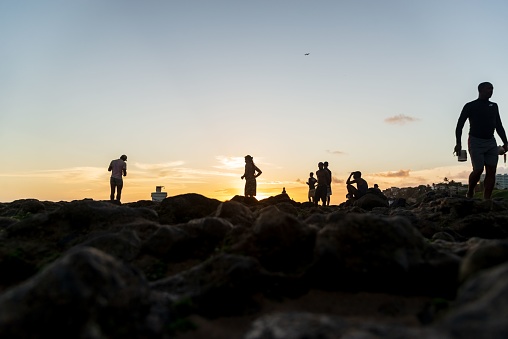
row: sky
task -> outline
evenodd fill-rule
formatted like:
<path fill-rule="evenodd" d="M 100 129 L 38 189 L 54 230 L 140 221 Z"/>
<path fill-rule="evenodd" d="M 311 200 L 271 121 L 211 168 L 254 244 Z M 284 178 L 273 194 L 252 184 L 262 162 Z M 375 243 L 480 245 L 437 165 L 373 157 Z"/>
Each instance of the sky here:
<path fill-rule="evenodd" d="M 372 188 L 376 182 L 381 189 L 441 183 L 444 178 L 465 183 L 471 168 L 470 161 L 459 163 L 453 154 L 456 121 L 464 104 L 477 98 L 477 85 L 485 80 L 494 84 L 492 100 L 499 105 L 502 120 L 508 124 L 507 1 L 450 0 L 268 1 L 77 0 L 13 1 L 0 1 L 0 203 L 29 198 L 52 201 L 89 199 L 109 200 L 109 162 L 125 153 L 128 157 L 122 202 L 149 200 L 157 185 L 171 196 L 193 192 L 223 201 L 243 193 L 244 156 L 250 154 L 263 173 L 257 180 L 258 200 L 281 193 L 284 186 L 291 199 L 302 202 L 307 200 L 309 172 L 315 172 L 319 161 L 328 161 L 333 178 L 331 204 L 345 201 L 345 181 L 351 172 L 359 170 Z M 463 129 L 462 144 L 467 142 L 468 122 Z M 506 165 L 500 160 L 498 173 L 507 173 Z"/>

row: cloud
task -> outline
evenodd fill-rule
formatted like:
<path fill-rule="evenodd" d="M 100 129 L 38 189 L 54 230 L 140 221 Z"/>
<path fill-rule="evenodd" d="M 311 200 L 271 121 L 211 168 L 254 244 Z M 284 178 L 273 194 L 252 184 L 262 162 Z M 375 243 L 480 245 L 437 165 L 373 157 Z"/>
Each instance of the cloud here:
<path fill-rule="evenodd" d="M 50 170 L 32 171 L 9 173 L 0 173 L 0 177 L 27 178 L 45 178 L 49 180 L 54 179 L 63 180 L 67 182 L 74 182 L 103 180 L 102 177 L 109 176 L 107 170 L 102 167 L 72 167 L 70 168 L 66 168 Z"/>
<path fill-rule="evenodd" d="M 373 176 L 387 177 L 389 178 L 408 177 L 410 176 L 410 170 L 401 170 L 394 172 L 390 172 L 373 174 Z"/>
<path fill-rule="evenodd" d="M 243 168 L 245 164 L 245 161 L 244 157 L 236 157 L 220 156 L 216 156 L 216 159 L 219 163 L 219 165 L 213 166 L 215 168 L 229 170 L 234 170 L 238 169 Z"/>
<path fill-rule="evenodd" d="M 181 166 L 186 162 L 183 161 L 175 161 L 171 162 L 161 163 L 155 164 L 151 164 L 135 163 L 134 166 L 142 170 L 159 170 L 176 167 Z"/>
<path fill-rule="evenodd" d="M 384 120 L 386 123 L 393 124 L 403 125 L 409 123 L 414 122 L 419 120 L 418 118 L 407 116 L 403 114 L 399 114 L 391 117 L 389 117 Z"/>
<path fill-rule="evenodd" d="M 341 184 L 342 184 L 346 181 L 345 180 L 341 179 L 336 178 L 338 177 L 332 176 L 332 183 Z"/>
<path fill-rule="evenodd" d="M 345 154 L 345 152 L 337 150 L 326 150 L 327 153 L 335 155 L 340 155 Z"/>

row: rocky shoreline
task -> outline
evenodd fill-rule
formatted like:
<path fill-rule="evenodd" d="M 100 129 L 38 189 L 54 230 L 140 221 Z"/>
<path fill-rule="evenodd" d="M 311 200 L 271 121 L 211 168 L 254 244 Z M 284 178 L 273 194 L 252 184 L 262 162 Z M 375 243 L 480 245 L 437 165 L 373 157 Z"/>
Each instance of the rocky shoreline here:
<path fill-rule="evenodd" d="M 508 325 L 505 320 L 508 304 L 508 204 L 505 200 L 487 201 L 429 194 L 410 206 L 398 203 L 389 207 L 385 200 L 372 194 L 362 201 L 326 207 L 292 201 L 286 193 L 260 201 L 237 196 L 224 203 L 195 193 L 165 198 L 162 202 L 141 201 L 119 205 L 106 201 L 83 200 L 68 202 L 51 202 L 26 199 L 0 204 L 0 338 L 35 338 L 59 335 L 76 338 L 431 338 L 504 338 L 508 336 Z"/>

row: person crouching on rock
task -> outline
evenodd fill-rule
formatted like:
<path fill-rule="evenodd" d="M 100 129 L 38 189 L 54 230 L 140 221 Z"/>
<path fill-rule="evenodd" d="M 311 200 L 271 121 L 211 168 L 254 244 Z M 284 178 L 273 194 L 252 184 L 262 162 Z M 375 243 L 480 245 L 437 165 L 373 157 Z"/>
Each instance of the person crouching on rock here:
<path fill-rule="evenodd" d="M 368 183 L 362 178 L 361 177 L 361 172 L 359 171 L 355 171 L 350 174 L 346 182 L 347 186 L 348 195 L 346 197 L 349 199 L 357 199 L 361 197 L 367 193 L 368 187 Z M 356 183 L 357 187 L 352 186 Z M 351 180 L 351 177 L 353 177 L 353 180 Z"/>

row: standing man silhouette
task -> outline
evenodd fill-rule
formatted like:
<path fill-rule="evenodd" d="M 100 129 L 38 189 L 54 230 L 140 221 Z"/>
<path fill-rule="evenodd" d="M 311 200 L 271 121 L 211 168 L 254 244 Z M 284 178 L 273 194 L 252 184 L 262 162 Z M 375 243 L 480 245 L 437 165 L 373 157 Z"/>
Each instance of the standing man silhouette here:
<path fill-rule="evenodd" d="M 315 189 L 315 185 L 317 181 L 317 179 L 313 177 L 314 173 L 312 172 L 310 172 L 310 176 L 307 182 L 306 183 L 309 187 L 308 196 L 309 202 L 315 202 L 315 194 L 316 190 Z"/>
<path fill-rule="evenodd" d="M 315 193 L 315 203 L 317 206 L 320 200 L 322 201 L 322 206 L 326 206 L 327 189 L 328 175 L 325 169 L 324 170 L 324 166 L 323 162 L 319 162 L 318 164 L 318 168 L 320 168 L 316 171 L 317 183 L 317 187 Z"/>
<path fill-rule="evenodd" d="M 474 194 L 474 190 L 485 168 L 486 173 L 484 183 L 484 199 L 490 199 L 495 183 L 495 177 L 499 154 L 499 150 L 494 135 L 494 129 L 503 141 L 504 152 L 508 151 L 508 143 L 507 136 L 501 121 L 497 104 L 493 102 L 489 101 L 493 93 L 493 85 L 488 82 L 483 82 L 478 85 L 478 99 L 465 104 L 459 117 L 455 131 L 456 141 L 454 151 L 458 156 L 462 149 L 461 142 L 462 130 L 466 120 L 469 119 L 469 123 L 470 127 L 469 131 L 468 146 L 473 169 L 469 176 L 469 185 L 467 197 L 472 198 Z"/>
<path fill-rule="evenodd" d="M 118 159 L 112 160 L 107 170 L 112 172 L 110 179 L 110 185 L 111 189 L 110 200 L 115 200 L 115 188 L 117 193 L 116 196 L 116 201 L 120 202 L 123 185 L 123 180 L 122 175 L 125 176 L 127 175 L 126 167 L 127 155 L 123 155 Z"/>
<path fill-rule="evenodd" d="M 332 193 L 331 186 L 332 178 L 332 174 L 331 170 L 329 170 L 327 161 L 325 161 L 324 164 L 324 169 L 327 173 L 328 177 L 327 178 L 327 192 L 326 201 L 326 205 L 330 206 L 330 200 Z"/>

